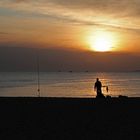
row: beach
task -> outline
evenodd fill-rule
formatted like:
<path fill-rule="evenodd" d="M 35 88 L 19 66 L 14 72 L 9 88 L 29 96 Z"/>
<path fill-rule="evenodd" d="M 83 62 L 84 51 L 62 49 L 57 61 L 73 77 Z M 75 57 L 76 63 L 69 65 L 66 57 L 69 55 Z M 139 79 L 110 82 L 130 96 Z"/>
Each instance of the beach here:
<path fill-rule="evenodd" d="M 0 104 L 0 138 L 3 139 L 18 139 L 22 140 L 33 139 L 90 139 L 135 139 L 139 137 L 140 127 L 140 97 L 130 98 L 110 98 L 106 99 L 84 98 L 58 98 L 36 97 L 0 97 Z"/>

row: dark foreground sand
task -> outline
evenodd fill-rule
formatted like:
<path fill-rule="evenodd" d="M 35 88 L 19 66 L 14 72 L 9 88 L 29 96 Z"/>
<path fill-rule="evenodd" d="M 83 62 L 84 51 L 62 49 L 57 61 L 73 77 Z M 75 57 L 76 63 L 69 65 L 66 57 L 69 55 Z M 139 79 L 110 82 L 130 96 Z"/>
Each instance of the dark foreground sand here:
<path fill-rule="evenodd" d="M 114 139 L 112 140 L 119 139 L 128 140 L 140 139 L 140 98 L 136 98 L 120 99 L 116 98 L 110 99 L 100 99 L 100 100 L 89 98 L 91 99 L 65 98 L 4 98 L 0 97 L 0 140 L 8 139 L 11 140 L 17 139 L 20 140 L 28 140 L 28 139 L 32 140 L 36 139 L 41 140 L 51 140 L 49 139 L 60 140 L 64 139 L 67 140 L 72 139 L 83 140 L 96 139 L 94 140 L 103 139 Z"/>

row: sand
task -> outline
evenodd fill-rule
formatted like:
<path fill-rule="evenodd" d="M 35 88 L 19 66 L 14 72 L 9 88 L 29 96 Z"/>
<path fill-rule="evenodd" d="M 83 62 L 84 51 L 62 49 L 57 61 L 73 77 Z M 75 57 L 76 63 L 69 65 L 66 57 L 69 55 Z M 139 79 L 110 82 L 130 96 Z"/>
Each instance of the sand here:
<path fill-rule="evenodd" d="M 105 99 L 83 98 L 51 98 L 15 97 L 8 98 L 0 97 L 0 140 L 7 139 L 12 139 L 25 140 L 29 139 L 32 140 L 36 139 L 41 140 L 53 139 L 56 140 L 61 139 L 59 140 L 66 139 L 64 140 L 75 139 L 83 140 L 94 139 L 96 140 L 101 139 L 114 139 L 112 140 L 119 139 L 128 140 L 128 139 L 132 140 L 140 138 L 140 98 L 131 98 L 121 99 L 117 98 Z"/>

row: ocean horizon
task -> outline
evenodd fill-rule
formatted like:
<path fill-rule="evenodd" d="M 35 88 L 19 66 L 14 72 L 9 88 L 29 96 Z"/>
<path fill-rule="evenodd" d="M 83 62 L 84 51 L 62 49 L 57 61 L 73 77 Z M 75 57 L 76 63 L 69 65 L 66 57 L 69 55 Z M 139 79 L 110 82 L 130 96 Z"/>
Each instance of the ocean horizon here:
<path fill-rule="evenodd" d="M 113 97 L 116 97 L 120 95 L 131 97 L 140 97 L 140 72 L 74 72 L 70 71 L 72 72 L 40 72 L 40 77 L 39 75 L 40 83 L 40 96 L 43 97 L 82 97 L 86 98 L 95 97 L 96 93 L 93 89 L 93 87 L 97 77 L 99 78 L 102 83 L 102 85 L 110 87 L 109 88 L 109 92 L 107 92 L 105 88 L 102 89 L 104 95 L 109 95 Z M 3 97 L 38 97 L 38 76 L 36 72 L 0 72 L 0 96 Z"/>

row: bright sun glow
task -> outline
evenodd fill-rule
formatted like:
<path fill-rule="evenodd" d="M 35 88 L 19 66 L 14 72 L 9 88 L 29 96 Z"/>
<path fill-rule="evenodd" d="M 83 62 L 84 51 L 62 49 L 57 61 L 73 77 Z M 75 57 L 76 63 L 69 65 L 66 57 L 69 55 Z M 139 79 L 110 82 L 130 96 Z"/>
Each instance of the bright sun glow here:
<path fill-rule="evenodd" d="M 111 51 L 113 49 L 114 41 L 113 35 L 111 33 L 103 31 L 98 31 L 100 32 L 95 32 L 94 34 L 90 36 L 89 41 L 90 46 L 91 50 L 102 52 Z"/>

